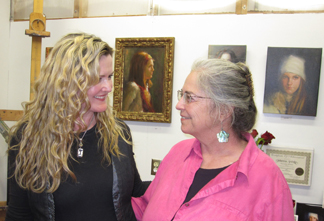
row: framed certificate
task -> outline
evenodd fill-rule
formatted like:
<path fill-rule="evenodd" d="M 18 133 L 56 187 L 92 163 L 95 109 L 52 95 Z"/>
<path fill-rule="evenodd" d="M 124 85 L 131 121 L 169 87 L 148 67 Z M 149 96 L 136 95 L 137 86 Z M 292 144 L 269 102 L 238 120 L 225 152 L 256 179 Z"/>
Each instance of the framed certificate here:
<path fill-rule="evenodd" d="M 286 179 L 289 185 L 290 184 L 307 186 L 311 186 L 310 185 L 312 170 L 313 150 L 295 149 L 286 148 L 288 149 L 278 148 L 266 147 L 266 154 L 270 156 L 274 160 L 281 170 Z"/>

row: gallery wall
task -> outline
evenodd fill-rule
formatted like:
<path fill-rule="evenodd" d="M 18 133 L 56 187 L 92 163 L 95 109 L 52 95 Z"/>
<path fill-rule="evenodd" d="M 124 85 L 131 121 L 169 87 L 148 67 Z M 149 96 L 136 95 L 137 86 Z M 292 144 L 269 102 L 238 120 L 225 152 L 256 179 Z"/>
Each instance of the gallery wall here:
<path fill-rule="evenodd" d="M 51 37 L 43 39 L 43 53 L 46 47 L 52 47 L 57 40 L 63 35 L 70 32 L 86 32 L 98 35 L 114 47 L 116 38 L 127 37 L 175 37 L 175 48 L 173 77 L 172 116 L 171 123 L 155 123 L 149 122 L 127 121 L 132 131 L 135 156 L 139 172 L 143 180 L 151 180 L 155 177 L 150 175 L 151 159 L 163 159 L 173 145 L 179 141 L 191 137 L 181 132 L 179 112 L 175 108 L 177 100 L 176 91 L 181 88 L 194 60 L 201 57 L 208 58 L 208 45 L 247 45 L 246 61 L 252 72 L 255 89 L 255 101 L 259 111 L 255 128 L 261 133 L 268 131 L 274 134 L 275 138 L 271 145 L 275 147 L 306 149 L 314 149 L 314 155 L 311 185 L 307 186 L 290 185 L 294 200 L 300 202 L 320 204 L 323 200 L 324 178 L 323 179 L 324 169 L 321 162 L 324 156 L 324 149 L 322 139 L 324 128 L 324 80 L 320 81 L 317 113 L 317 117 L 293 116 L 287 116 L 262 113 L 267 53 L 267 47 L 287 47 L 324 48 L 324 31 L 322 24 L 324 14 L 256 14 L 254 15 L 202 15 L 123 17 L 53 20 L 47 21 L 47 31 L 51 32 Z M 9 87 L 0 87 L 0 92 L 7 95 L 6 99 L 0 101 L 0 109 L 21 109 L 21 102 L 29 99 L 31 37 L 24 34 L 29 22 L 10 22 L 9 34 L 10 38 L 5 45 L 7 49 L 0 52 L 0 57 L 6 57 L 8 64 L 8 73 L 1 73 L 1 79 L 7 80 Z M 6 200 L 6 175 L 1 165 L 0 176 L 0 201 Z M 0 140 L 1 162 L 7 160 L 3 154 L 7 147 L 1 136 Z M 323 67 L 320 73 L 323 77 Z M 110 98 L 112 103 L 112 92 Z"/>
<path fill-rule="evenodd" d="M 1 29 L 0 42 L 0 109 L 4 109 L 7 108 L 8 102 L 8 91 L 9 85 L 8 81 L 9 75 L 9 55 L 8 57 L 9 50 L 9 46 L 10 24 L 9 20 L 10 14 L 10 1 L 0 1 L 0 25 Z M 7 160 L 6 153 L 7 146 L 5 141 L 0 134 L 0 201 L 6 201 L 6 192 L 7 184 L 6 180 L 7 168 Z M 9 124 L 11 122 L 6 122 Z"/>

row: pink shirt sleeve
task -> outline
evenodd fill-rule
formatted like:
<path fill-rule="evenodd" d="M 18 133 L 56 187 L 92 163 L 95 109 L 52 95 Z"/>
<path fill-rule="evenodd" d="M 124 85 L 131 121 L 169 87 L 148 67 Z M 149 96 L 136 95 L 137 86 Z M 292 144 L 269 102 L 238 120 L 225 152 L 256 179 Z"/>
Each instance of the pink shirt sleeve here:
<path fill-rule="evenodd" d="M 150 190 L 151 192 L 151 185 L 150 185 L 143 196 L 138 198 L 132 197 L 131 201 L 134 212 L 137 220 L 142 220 L 144 212 L 147 206 L 148 202 L 146 195 L 147 194 L 149 195 Z"/>
<path fill-rule="evenodd" d="M 275 201 L 265 209 L 264 221 L 283 220 L 295 221 L 294 220 L 294 213 L 293 204 L 291 197 L 291 193 L 289 189 L 287 189 L 284 191 L 276 197 Z M 288 200 L 287 199 L 291 199 L 291 200 L 292 201 Z"/>

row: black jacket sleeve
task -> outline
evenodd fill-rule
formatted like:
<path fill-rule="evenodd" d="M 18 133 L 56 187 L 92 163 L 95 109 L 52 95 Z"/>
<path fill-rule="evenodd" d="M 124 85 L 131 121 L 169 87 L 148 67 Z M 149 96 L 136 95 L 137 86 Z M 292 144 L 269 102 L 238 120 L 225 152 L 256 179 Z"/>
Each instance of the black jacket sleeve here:
<path fill-rule="evenodd" d="M 143 195 L 148 187 L 150 185 L 151 181 L 142 181 L 139 174 L 134 158 L 133 146 L 131 145 L 130 144 L 131 158 L 131 162 L 134 172 L 134 184 L 132 194 L 133 197 L 139 197 Z M 127 139 L 132 142 L 132 138 L 131 134 L 130 129 L 126 123 L 125 125 L 125 129 L 124 134 L 126 138 Z M 119 119 L 118 120 L 119 122 L 123 122 Z"/>

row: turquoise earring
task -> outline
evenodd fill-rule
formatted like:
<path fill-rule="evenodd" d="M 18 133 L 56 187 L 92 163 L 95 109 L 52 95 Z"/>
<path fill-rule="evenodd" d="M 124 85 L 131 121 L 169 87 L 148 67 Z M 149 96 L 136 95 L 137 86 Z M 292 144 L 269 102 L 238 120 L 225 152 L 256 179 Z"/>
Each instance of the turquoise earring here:
<path fill-rule="evenodd" d="M 225 143 L 228 142 L 229 134 L 228 132 L 227 134 L 227 132 L 223 130 L 223 126 L 221 121 L 221 131 L 218 133 L 217 134 L 218 141 L 221 143 Z"/>

